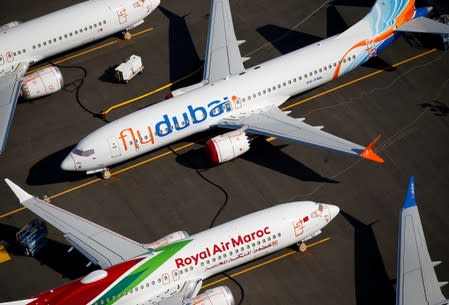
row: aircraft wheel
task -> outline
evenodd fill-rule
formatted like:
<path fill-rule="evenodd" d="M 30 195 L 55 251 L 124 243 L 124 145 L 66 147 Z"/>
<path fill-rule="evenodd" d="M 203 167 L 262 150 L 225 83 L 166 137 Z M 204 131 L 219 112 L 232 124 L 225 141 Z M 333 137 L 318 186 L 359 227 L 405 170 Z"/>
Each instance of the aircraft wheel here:
<path fill-rule="evenodd" d="M 124 39 L 126 40 L 130 40 L 132 37 L 132 33 L 128 31 L 127 30 L 124 34 Z"/>
<path fill-rule="evenodd" d="M 302 253 L 306 252 L 307 250 L 307 245 L 305 243 L 301 242 L 298 246 L 298 250 Z"/>
<path fill-rule="evenodd" d="M 111 173 L 109 169 L 105 169 L 105 170 L 101 172 L 101 175 L 104 180 L 106 180 L 110 178 L 111 177 Z"/>

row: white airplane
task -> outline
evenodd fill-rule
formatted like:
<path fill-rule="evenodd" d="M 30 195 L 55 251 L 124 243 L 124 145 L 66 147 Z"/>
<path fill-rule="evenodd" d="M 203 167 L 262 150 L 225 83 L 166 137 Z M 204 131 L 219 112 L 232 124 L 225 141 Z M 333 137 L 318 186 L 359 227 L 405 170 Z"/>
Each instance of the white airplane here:
<path fill-rule="evenodd" d="M 198 295 L 204 279 L 279 250 L 296 243 L 302 243 L 320 234 L 322 229 L 340 212 L 337 206 L 307 201 L 282 204 L 250 214 L 191 236 L 181 231 L 170 234 L 158 241 L 150 244 L 138 243 L 33 196 L 27 193 L 8 179 L 4 179 L 23 205 L 61 231 L 68 242 L 91 261 L 103 268 L 95 271 L 82 278 L 38 295 L 30 299 L 2 304 L 16 305 L 65 304 L 91 304 L 95 305 L 108 304 L 144 304 L 177 305 L 199 304 L 208 305 L 234 305 L 232 293 L 226 286 L 217 287 Z"/>
<path fill-rule="evenodd" d="M 249 138 L 255 135 L 274 137 L 358 156 L 378 162 L 384 161 L 372 151 L 378 138 L 366 147 L 348 141 L 322 131 L 323 126 L 309 126 L 304 120 L 290 117 L 278 107 L 292 96 L 321 85 L 344 74 L 362 64 L 392 42 L 399 30 L 429 32 L 449 31 L 449 26 L 419 16 L 429 13 L 427 9 L 415 9 L 414 0 L 378 0 L 367 16 L 343 33 L 248 69 L 242 65 L 246 58 L 242 58 L 238 46 L 243 42 L 236 39 L 228 0 L 211 0 L 211 9 L 203 79 L 200 83 L 173 91 L 173 98 L 133 113 L 108 124 L 82 139 L 61 164 L 62 170 L 75 171 L 84 171 L 89 174 L 99 172 L 106 178 L 110 175 L 108 167 L 153 150 L 212 127 L 219 127 L 235 130 L 208 140 L 206 147 L 213 163 L 221 163 L 232 159 L 249 150 L 250 146 Z"/>
<path fill-rule="evenodd" d="M 416 205 L 414 181 L 414 177 L 411 177 L 408 190 L 405 201 L 400 214 L 400 222 L 397 261 L 397 266 L 396 305 L 438 305 L 449 304 L 449 300 L 444 297 L 440 288 L 446 285 L 448 282 L 439 282 L 434 269 L 442 261 L 432 261 L 429 254 L 418 209 Z"/>
<path fill-rule="evenodd" d="M 24 76 L 29 66 L 44 59 L 68 50 L 121 31 L 126 31 L 125 37 L 130 38 L 129 30 L 143 23 L 143 19 L 159 6 L 160 0 L 90 0 L 23 23 L 15 21 L 0 27 L 0 154 L 4 151 L 16 104 L 20 93 L 26 99 L 30 99 L 48 95 L 60 90 L 63 86 L 63 79 L 60 70 L 56 67 L 45 68 L 26 76 Z"/>

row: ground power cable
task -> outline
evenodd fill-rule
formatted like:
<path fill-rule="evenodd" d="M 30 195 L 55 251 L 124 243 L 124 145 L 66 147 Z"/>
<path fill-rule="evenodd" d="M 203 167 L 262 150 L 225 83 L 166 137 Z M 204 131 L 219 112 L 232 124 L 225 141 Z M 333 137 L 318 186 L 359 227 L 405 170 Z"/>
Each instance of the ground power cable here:
<path fill-rule="evenodd" d="M 239 301 L 234 304 L 238 305 L 241 305 L 243 303 L 245 296 L 245 291 L 242 285 L 233 277 L 229 275 L 225 272 L 222 272 L 222 276 L 223 275 L 230 280 L 235 283 L 238 287 L 240 291 L 240 297 Z"/>
<path fill-rule="evenodd" d="M 69 84 L 73 84 L 76 86 L 75 95 L 76 100 L 79 106 L 85 111 L 90 114 L 94 117 L 98 118 L 107 123 L 111 122 L 109 121 L 105 118 L 101 116 L 98 116 L 97 113 L 91 110 L 84 105 L 80 97 L 80 92 L 86 78 L 88 74 L 87 69 L 81 66 L 75 65 L 62 65 L 54 64 L 56 63 L 50 61 L 49 63 L 54 66 L 61 69 L 76 69 L 81 70 L 83 74 L 81 78 L 77 79 L 71 83 Z"/>
<path fill-rule="evenodd" d="M 226 206 L 229 200 L 229 196 L 227 192 L 223 187 L 216 183 L 212 181 L 208 178 L 203 175 L 202 171 L 201 171 L 193 164 L 192 160 L 191 160 L 183 155 L 181 155 L 175 150 L 168 146 L 168 149 L 175 155 L 179 158 L 184 158 L 189 165 L 195 170 L 199 177 L 209 184 L 220 190 L 224 195 L 224 200 L 222 204 L 213 218 L 208 227 L 209 228 L 215 227 L 215 223 L 221 213 Z"/>

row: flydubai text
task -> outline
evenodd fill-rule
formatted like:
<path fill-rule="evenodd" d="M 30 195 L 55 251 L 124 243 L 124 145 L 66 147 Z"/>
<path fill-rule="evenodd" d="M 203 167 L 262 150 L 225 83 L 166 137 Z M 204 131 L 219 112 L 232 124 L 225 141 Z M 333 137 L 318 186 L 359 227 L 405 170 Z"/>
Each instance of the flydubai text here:
<path fill-rule="evenodd" d="M 192 264 L 198 265 L 199 261 L 215 255 L 224 252 L 228 250 L 251 242 L 258 238 L 271 234 L 271 231 L 269 227 L 264 228 L 245 235 L 239 235 L 235 238 L 233 237 L 228 241 L 219 243 L 212 246 L 206 248 L 202 251 L 188 257 L 175 259 L 176 267 L 178 268 L 187 266 Z"/>
<path fill-rule="evenodd" d="M 121 131 L 119 137 L 122 141 L 125 151 L 128 151 L 128 143 L 135 146 L 136 149 L 139 149 L 139 145 L 151 144 L 155 144 L 155 136 L 160 137 L 165 137 L 176 131 L 180 131 L 184 130 L 190 126 L 198 124 L 203 122 L 210 118 L 218 117 L 226 113 L 242 107 L 241 99 L 236 96 L 231 96 L 231 99 L 224 97 L 223 100 L 215 100 L 208 103 L 206 107 L 189 105 L 186 110 L 179 115 L 174 115 L 164 114 L 161 121 L 157 122 L 154 126 L 148 125 L 145 130 L 140 130 L 136 128 L 126 128 Z"/>

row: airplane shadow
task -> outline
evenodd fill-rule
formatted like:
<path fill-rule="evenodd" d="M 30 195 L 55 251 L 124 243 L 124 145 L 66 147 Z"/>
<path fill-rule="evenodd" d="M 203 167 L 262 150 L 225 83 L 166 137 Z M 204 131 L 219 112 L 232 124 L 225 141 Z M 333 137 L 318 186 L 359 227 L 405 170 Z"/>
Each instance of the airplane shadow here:
<path fill-rule="evenodd" d="M 66 253 L 70 246 L 50 239 L 48 239 L 48 244 L 43 248 L 33 258 L 39 261 L 41 265 L 45 265 L 60 274 L 65 278 L 73 280 L 85 275 L 99 268 L 97 265 L 92 264 L 88 267 L 85 266 L 90 262 L 84 256 L 75 249 L 69 253 Z M 12 256 L 25 256 L 21 247 L 16 240 L 16 234 L 20 229 L 6 224 L 0 223 L 0 240 L 6 241 L 8 245 L 7 250 Z"/>
<path fill-rule="evenodd" d="M 192 37 L 186 23 L 185 18 L 189 15 L 179 16 L 172 12 L 162 6 L 157 7 L 169 20 L 169 56 L 170 80 L 173 82 L 196 70 L 202 65 L 202 61 L 199 56 L 193 43 Z M 200 82 L 202 78 L 201 72 L 196 74 L 196 75 L 178 83 L 173 85 L 170 90 L 173 90 L 194 84 Z"/>
<path fill-rule="evenodd" d="M 339 183 L 339 182 L 322 176 L 310 168 L 286 154 L 281 150 L 288 145 L 284 145 L 276 146 L 268 142 L 263 138 L 259 137 L 254 139 L 251 144 L 251 150 L 239 157 L 248 161 L 273 170 L 293 178 L 303 181 L 327 183 Z M 205 153 L 204 148 L 192 149 L 177 156 L 176 161 L 180 164 L 186 167 L 198 170 L 204 170 L 212 167 Z"/>
<path fill-rule="evenodd" d="M 354 228 L 354 242 L 355 274 L 354 279 L 355 283 L 356 305 L 376 305 L 380 304 L 387 305 L 395 305 L 396 297 L 393 281 L 389 278 L 384 265 L 372 227 L 376 222 L 365 224 L 344 211 L 339 212 Z"/>
<path fill-rule="evenodd" d="M 82 179 L 86 177 L 85 173 L 72 172 L 64 171 L 59 167 L 61 163 L 74 147 L 76 145 L 73 145 L 52 154 L 39 161 L 30 168 L 26 182 L 29 185 L 37 185 L 52 184 L 60 182 L 73 181 L 77 181 Z"/>
<path fill-rule="evenodd" d="M 296 50 L 324 39 L 321 37 L 309 34 L 288 29 L 287 28 L 271 24 L 268 24 L 263 26 L 256 29 L 256 31 L 260 34 L 277 49 L 280 53 L 285 54 Z"/>

